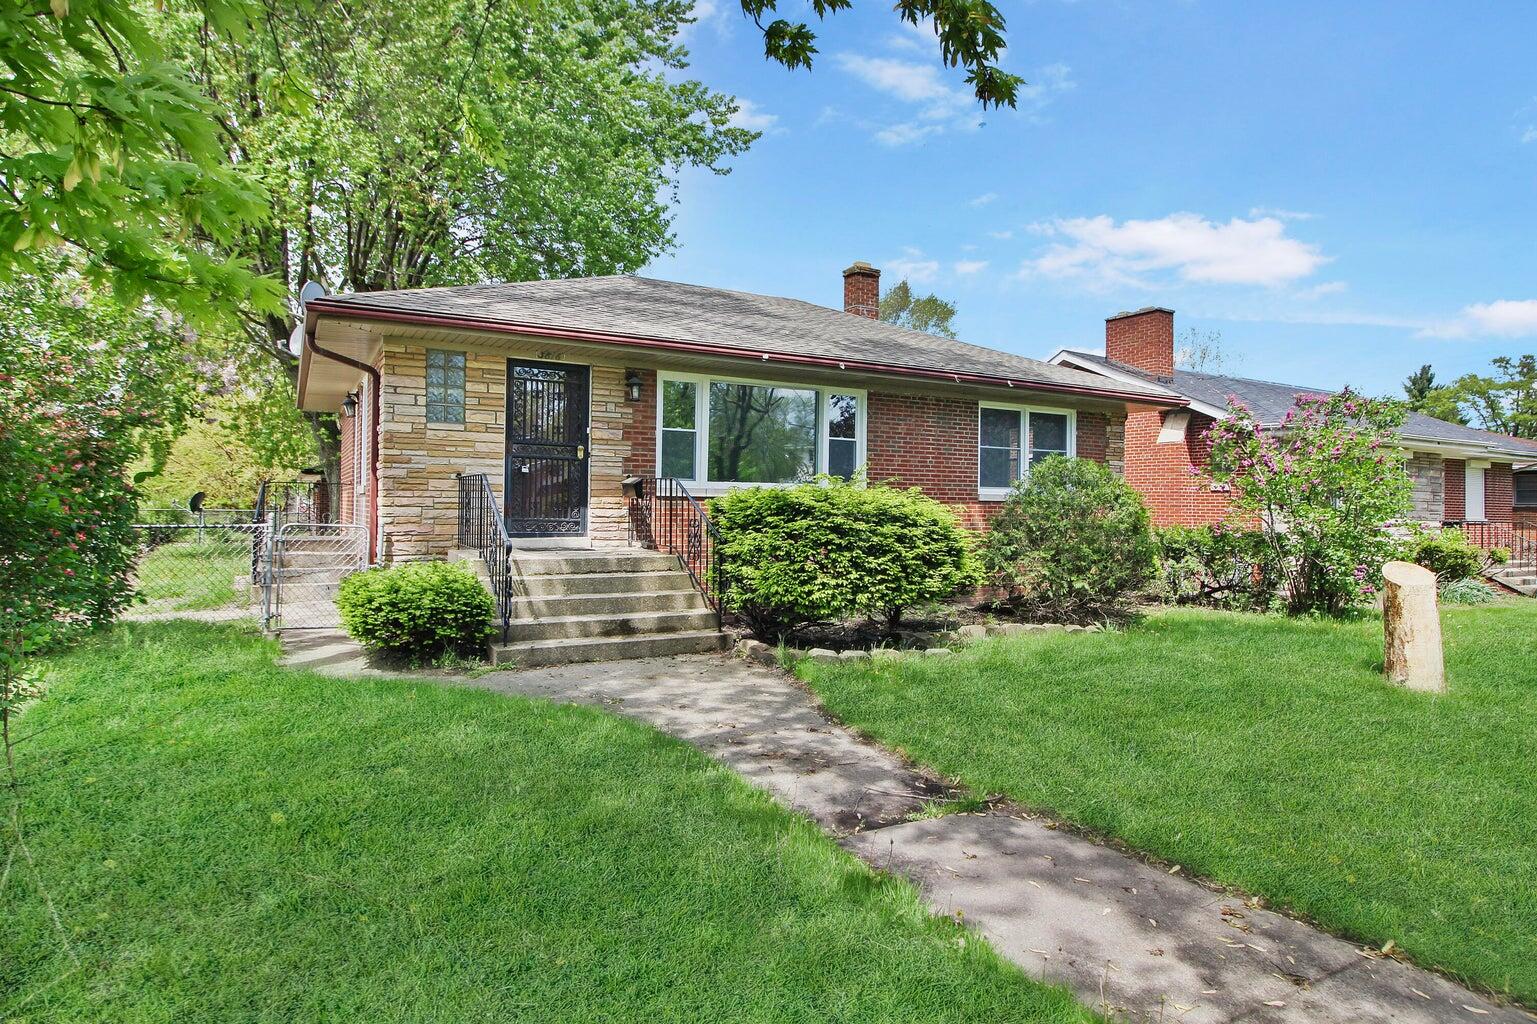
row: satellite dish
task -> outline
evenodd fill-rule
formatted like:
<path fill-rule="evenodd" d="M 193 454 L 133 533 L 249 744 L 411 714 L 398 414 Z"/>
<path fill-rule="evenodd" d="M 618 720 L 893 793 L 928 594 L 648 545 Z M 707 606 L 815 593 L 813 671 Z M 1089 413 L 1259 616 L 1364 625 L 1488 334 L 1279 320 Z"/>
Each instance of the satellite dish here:
<path fill-rule="evenodd" d="M 301 308 L 307 305 L 311 300 L 327 296 L 327 291 L 324 285 L 313 280 L 304 282 L 299 294 L 299 300 Z"/>
<path fill-rule="evenodd" d="M 303 349 L 305 334 L 305 327 L 303 322 L 299 322 L 295 327 L 288 342 L 288 349 L 293 356 L 297 357 L 301 355 Z"/>
<path fill-rule="evenodd" d="M 188 502 L 188 506 L 189 510 L 195 513 L 202 510 L 206 496 L 205 492 L 199 491 L 192 495 Z"/>

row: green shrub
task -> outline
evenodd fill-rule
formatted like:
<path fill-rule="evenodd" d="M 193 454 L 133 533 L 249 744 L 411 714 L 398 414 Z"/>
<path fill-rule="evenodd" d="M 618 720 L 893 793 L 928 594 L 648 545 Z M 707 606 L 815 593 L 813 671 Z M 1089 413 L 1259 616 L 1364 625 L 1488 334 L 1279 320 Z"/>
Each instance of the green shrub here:
<path fill-rule="evenodd" d="M 366 570 L 347 577 L 340 586 L 337 603 L 346 632 L 366 647 L 417 662 L 432 661 L 451 653 L 468 654 L 480 652 L 493 632 L 494 599 L 473 572 L 461 565 L 441 562 L 419 562 Z"/>
<path fill-rule="evenodd" d="M 1029 479 L 1018 483 L 993 522 L 982 546 L 982 562 L 990 580 L 1006 592 L 1006 600 L 1024 617 L 1083 622 L 1124 616 L 1131 596 L 1145 587 L 1153 576 L 1156 555 L 1146 507 L 1134 489 L 1098 462 L 1053 455 L 1031 467 Z"/>
<path fill-rule="evenodd" d="M 1486 604 L 1495 601 L 1499 594 L 1493 586 L 1481 579 L 1469 577 L 1444 584 L 1440 587 L 1440 598 L 1444 603 L 1470 605 Z"/>
<path fill-rule="evenodd" d="M 1154 531 L 1159 553 L 1159 580 L 1163 598 L 1178 604 L 1194 604 L 1240 610 L 1257 610 L 1269 607 L 1275 599 L 1280 580 L 1264 532 L 1220 526 L 1171 526 Z"/>
<path fill-rule="evenodd" d="M 775 638 L 802 624 L 859 615 L 880 619 L 895 628 L 905 608 L 949 597 L 979 581 L 967 534 L 952 510 L 915 489 L 868 486 L 824 477 L 790 488 L 750 488 L 735 490 L 711 502 L 710 516 L 721 532 L 721 554 L 725 557 L 725 608 L 742 616 L 758 637 Z"/>
<path fill-rule="evenodd" d="M 1411 561 L 1434 572 L 1443 584 L 1453 583 L 1479 576 L 1488 560 L 1483 550 L 1471 544 L 1462 531 L 1454 528 L 1418 531 L 1409 539 L 1407 556 Z"/>

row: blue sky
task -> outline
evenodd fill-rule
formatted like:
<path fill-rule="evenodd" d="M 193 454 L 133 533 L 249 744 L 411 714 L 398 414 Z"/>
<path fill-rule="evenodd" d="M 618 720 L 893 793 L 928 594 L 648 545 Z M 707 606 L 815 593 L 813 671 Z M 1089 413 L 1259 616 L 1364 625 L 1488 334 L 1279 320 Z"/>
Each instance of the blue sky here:
<path fill-rule="evenodd" d="M 1154 304 L 1176 309 L 1176 330 L 1220 331 L 1232 372 L 1315 386 L 1350 384 L 1384 394 L 1425 361 L 1444 379 L 1486 367 L 1490 356 L 1537 350 L 1537 6 L 1529 3 L 1222 3 L 1194 0 L 1004 2 L 1010 48 L 1003 65 L 1031 82 L 1016 111 L 981 111 L 967 95 L 961 73 L 941 67 L 932 37 L 900 24 L 887 3 L 864 0 L 820 26 L 815 70 L 790 72 L 762 60 L 760 39 L 732 0 L 695 0 L 700 21 L 688 31 L 694 76 L 743 100 L 739 120 L 766 133 L 728 176 L 686 174 L 676 215 L 677 250 L 643 271 L 651 276 L 841 304 L 841 269 L 856 258 L 881 266 L 885 286 L 903 276 L 958 303 L 962 339 L 1041 358 L 1063 346 L 1096 348 L 1108 313 Z"/>

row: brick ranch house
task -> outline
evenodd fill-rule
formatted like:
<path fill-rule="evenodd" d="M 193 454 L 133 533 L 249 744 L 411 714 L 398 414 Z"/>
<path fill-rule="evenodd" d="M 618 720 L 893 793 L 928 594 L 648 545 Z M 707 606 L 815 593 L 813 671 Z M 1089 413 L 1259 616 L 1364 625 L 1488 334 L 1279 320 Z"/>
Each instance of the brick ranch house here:
<path fill-rule="evenodd" d="M 980 527 L 1034 460 L 1056 452 L 1094 459 L 1122 471 L 1126 417 L 1186 405 L 1160 385 L 1118 379 L 900 328 L 878 321 L 879 270 L 858 262 L 843 272 L 843 307 L 627 276 L 364 293 L 313 299 L 306 306 L 297 396 L 301 409 L 339 413 L 342 447 L 339 519 L 368 526 L 372 559 L 382 562 L 464 556 L 464 522 L 495 501 L 513 550 L 510 576 L 518 579 L 595 569 L 615 586 L 654 588 L 667 581 L 627 579 L 666 566 L 629 551 L 632 520 L 621 482 L 629 477 L 672 480 L 699 499 L 742 485 L 790 483 L 821 472 L 919 487 Z M 651 633 L 650 625 L 700 626 L 702 619 L 667 620 L 657 608 L 596 591 L 591 577 L 528 585 L 558 595 L 557 603 L 503 597 L 517 658 L 527 665 L 573 655 L 537 645 L 594 640 L 590 658 L 690 650 L 683 644 L 635 644 L 620 654 L 587 632 Z M 555 544 L 593 551 L 549 554 Z M 549 620 L 583 618 L 566 628 Z"/>
<path fill-rule="evenodd" d="M 1220 522 L 1227 510 L 1230 496 L 1191 476 L 1190 467 L 1209 468 L 1208 427 L 1227 414 L 1229 397 L 1241 400 L 1266 426 L 1278 426 L 1301 394 L 1321 394 L 1325 390 L 1175 368 L 1173 310 L 1152 307 L 1107 318 L 1104 354 L 1063 348 L 1048 360 L 1054 365 L 1084 370 L 1123 385 L 1140 383 L 1161 387 L 1169 397 L 1184 400 L 1185 406 L 1132 411 L 1126 426 L 1126 478 L 1145 498 L 1157 524 L 1199 525 Z M 1537 456 L 1537 443 L 1467 427 L 1412 411 L 1399 431 L 1399 440 L 1409 454 L 1407 467 L 1412 479 L 1416 519 L 1427 523 L 1511 525 L 1515 518 L 1513 469 Z"/>

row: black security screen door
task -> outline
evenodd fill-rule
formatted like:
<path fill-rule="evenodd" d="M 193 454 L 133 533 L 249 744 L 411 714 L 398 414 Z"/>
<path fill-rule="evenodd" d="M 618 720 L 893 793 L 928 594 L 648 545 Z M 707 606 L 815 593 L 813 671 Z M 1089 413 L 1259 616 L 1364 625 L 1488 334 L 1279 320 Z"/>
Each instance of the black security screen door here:
<path fill-rule="evenodd" d="M 588 498 L 588 367 L 555 363 L 509 360 L 507 379 L 505 518 L 511 536 L 585 535 Z"/>

